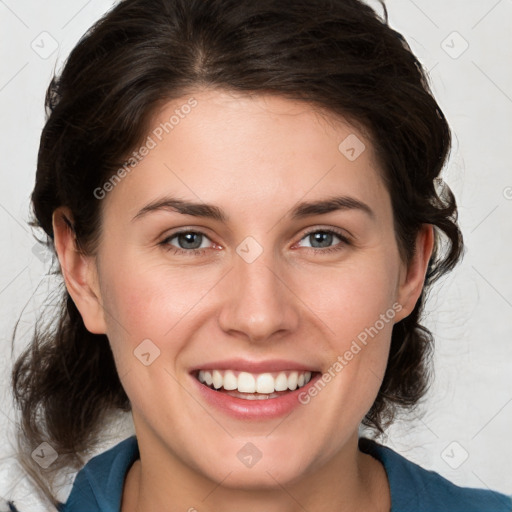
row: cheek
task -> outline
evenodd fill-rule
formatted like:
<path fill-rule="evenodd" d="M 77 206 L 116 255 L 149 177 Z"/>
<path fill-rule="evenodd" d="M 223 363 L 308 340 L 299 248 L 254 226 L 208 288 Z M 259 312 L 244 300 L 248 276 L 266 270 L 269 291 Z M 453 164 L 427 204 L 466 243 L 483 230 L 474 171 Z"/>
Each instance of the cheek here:
<path fill-rule="evenodd" d="M 210 272 L 202 270 L 172 268 L 164 263 L 154 264 L 141 261 L 133 261 L 120 259 L 115 266 L 105 269 L 106 285 L 102 290 L 105 306 L 122 326 L 132 335 L 161 338 L 179 321 L 183 318 L 200 302 L 203 295 L 215 282 L 215 276 Z"/>
<path fill-rule="evenodd" d="M 371 405 L 378 391 L 386 368 L 393 325 L 402 306 L 396 302 L 396 287 L 399 266 L 397 259 L 389 258 L 371 258 L 348 267 L 332 270 L 321 280 L 318 274 L 316 283 L 324 282 L 324 287 L 315 287 L 307 302 L 315 305 L 317 314 L 328 325 L 330 334 L 329 361 L 326 371 L 339 399 L 336 403 L 345 404 L 352 404 L 357 410 L 365 412 Z"/>
<path fill-rule="evenodd" d="M 146 370 L 164 366 L 174 374 L 181 362 L 180 355 L 185 348 L 206 312 L 209 297 L 204 294 L 214 287 L 222 275 L 221 269 L 216 270 L 205 266 L 201 268 L 192 265 L 180 269 L 161 262 L 146 260 L 125 253 L 123 257 L 111 258 L 112 265 L 102 264 L 101 292 L 106 314 L 107 334 L 111 345 L 119 375 L 136 375 L 142 385 L 151 385 L 146 379 L 155 378 L 154 373 Z M 146 368 L 137 357 L 149 352 L 151 361 L 156 354 L 155 362 Z M 163 378 L 167 387 L 169 377 L 166 373 Z M 130 386 L 129 380 L 125 385 Z"/>
<path fill-rule="evenodd" d="M 357 336 L 367 328 L 373 326 L 380 317 L 391 309 L 387 316 L 394 316 L 393 304 L 396 300 L 396 288 L 398 277 L 398 266 L 388 263 L 385 258 L 369 258 L 363 261 L 335 269 L 323 270 L 311 276 L 310 282 L 316 285 L 309 287 L 307 303 L 313 305 L 316 313 L 320 316 L 331 329 L 331 333 L 342 345 Z M 391 334 L 389 329 L 381 328 L 384 334 Z"/>

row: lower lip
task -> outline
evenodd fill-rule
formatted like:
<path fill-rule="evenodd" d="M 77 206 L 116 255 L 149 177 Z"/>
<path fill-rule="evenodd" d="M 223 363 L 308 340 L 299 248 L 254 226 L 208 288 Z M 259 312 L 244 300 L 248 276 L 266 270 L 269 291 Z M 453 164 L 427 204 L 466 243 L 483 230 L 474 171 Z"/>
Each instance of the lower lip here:
<path fill-rule="evenodd" d="M 315 384 L 317 380 L 321 377 L 321 373 L 316 373 L 307 385 L 278 397 L 260 400 L 248 400 L 234 397 L 226 393 L 216 391 L 201 383 L 195 376 L 190 375 L 203 398 L 210 404 L 233 417 L 240 419 L 254 420 L 278 418 L 288 414 L 298 407 L 303 405 L 299 400 L 298 396 L 308 392 L 309 388 Z"/>

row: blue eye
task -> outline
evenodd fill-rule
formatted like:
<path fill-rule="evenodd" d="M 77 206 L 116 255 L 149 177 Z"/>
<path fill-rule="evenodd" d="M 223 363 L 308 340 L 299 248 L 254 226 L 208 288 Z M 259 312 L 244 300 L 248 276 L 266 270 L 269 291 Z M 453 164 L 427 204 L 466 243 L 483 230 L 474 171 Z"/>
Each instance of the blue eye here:
<path fill-rule="evenodd" d="M 158 244 L 164 247 L 166 251 L 171 251 L 175 254 L 180 254 L 192 256 L 196 256 L 203 255 L 209 248 L 213 248 L 215 244 L 202 232 L 188 230 L 174 233 L 163 240 Z M 305 247 L 310 249 L 317 253 L 327 253 L 342 250 L 345 246 L 350 245 L 349 239 L 340 232 L 330 229 L 316 229 L 307 233 L 300 241 L 309 240 L 309 245 L 304 246 L 300 244 L 300 247 Z"/>
<path fill-rule="evenodd" d="M 310 244 L 308 247 L 316 251 L 323 252 L 328 252 L 340 250 L 346 245 L 350 245 L 348 238 L 335 230 L 327 229 L 317 229 L 307 233 L 301 240 L 309 240 Z M 340 242 L 333 246 L 331 244 L 336 240 L 337 238 Z"/>
<path fill-rule="evenodd" d="M 181 231 L 170 236 L 163 240 L 160 244 L 168 250 L 173 250 L 175 254 L 182 254 L 186 253 L 190 255 L 196 255 L 204 253 L 204 249 L 208 248 L 208 244 L 204 245 L 205 240 L 209 240 L 207 236 L 201 232 L 191 231 Z M 178 245 L 177 246 L 170 242 L 176 239 Z"/>

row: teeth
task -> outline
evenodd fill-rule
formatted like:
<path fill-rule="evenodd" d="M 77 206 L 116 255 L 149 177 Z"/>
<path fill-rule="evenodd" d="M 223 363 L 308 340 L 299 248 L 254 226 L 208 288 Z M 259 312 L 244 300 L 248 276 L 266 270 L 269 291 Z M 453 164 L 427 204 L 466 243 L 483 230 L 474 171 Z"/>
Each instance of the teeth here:
<path fill-rule="evenodd" d="M 253 393 L 256 391 L 256 383 L 255 379 L 253 375 L 246 372 L 241 372 L 238 377 L 238 392 Z"/>
<path fill-rule="evenodd" d="M 234 373 L 232 371 L 228 370 L 229 371 L 226 371 L 224 375 L 223 386 L 225 390 L 236 390 L 238 387 L 238 380 Z"/>
<path fill-rule="evenodd" d="M 258 393 L 268 395 L 281 391 L 292 390 L 302 387 L 308 383 L 311 379 L 312 374 L 308 371 L 293 371 L 274 373 L 253 374 L 246 372 L 238 372 L 234 370 L 200 370 L 198 374 L 198 380 L 215 389 L 223 388 L 224 390 L 251 394 Z"/>
<path fill-rule="evenodd" d="M 218 389 L 223 386 L 223 377 L 221 373 L 217 370 L 214 370 L 212 374 L 213 386 L 217 389 Z"/>
<path fill-rule="evenodd" d="M 274 379 L 270 373 L 259 374 L 256 380 L 256 387 L 255 391 L 258 393 L 265 393 L 267 394 L 275 392 L 275 383 Z"/>
<path fill-rule="evenodd" d="M 294 390 L 297 388 L 298 378 L 298 373 L 296 372 L 292 372 L 288 378 L 288 387 L 290 390 Z"/>
<path fill-rule="evenodd" d="M 207 385 L 211 386 L 213 382 L 212 374 L 209 372 L 205 372 L 204 375 L 204 381 Z"/>
<path fill-rule="evenodd" d="M 277 377 L 275 380 L 274 388 L 275 386 L 275 391 L 284 391 L 289 388 L 288 387 L 288 379 L 285 373 L 281 372 Z"/>

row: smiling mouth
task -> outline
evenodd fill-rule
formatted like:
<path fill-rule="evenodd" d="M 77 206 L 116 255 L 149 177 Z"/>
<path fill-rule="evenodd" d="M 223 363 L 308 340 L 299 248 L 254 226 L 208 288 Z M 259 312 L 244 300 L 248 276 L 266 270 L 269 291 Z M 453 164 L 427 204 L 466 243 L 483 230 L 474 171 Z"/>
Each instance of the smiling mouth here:
<path fill-rule="evenodd" d="M 276 398 L 301 388 L 310 382 L 311 379 L 319 372 L 303 371 L 291 371 L 270 372 L 255 374 L 247 372 L 234 370 L 200 370 L 194 373 L 195 378 L 204 385 L 215 391 L 227 394 L 234 397 L 249 400 L 264 400 Z"/>

